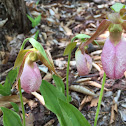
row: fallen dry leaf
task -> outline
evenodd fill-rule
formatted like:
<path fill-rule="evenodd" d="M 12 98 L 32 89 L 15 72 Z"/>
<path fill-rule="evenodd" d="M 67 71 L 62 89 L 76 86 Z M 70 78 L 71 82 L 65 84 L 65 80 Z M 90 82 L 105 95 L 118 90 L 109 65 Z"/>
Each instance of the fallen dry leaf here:
<path fill-rule="evenodd" d="M 116 115 L 118 111 L 117 107 L 117 103 L 114 102 L 114 100 L 113 100 L 113 104 L 111 110 L 111 115 L 109 124 L 115 123 L 114 122 L 116 118 Z"/>
<path fill-rule="evenodd" d="M 45 102 L 43 96 L 36 92 L 32 92 L 31 94 L 35 96 L 40 102 L 41 104 L 45 106 Z"/>
<path fill-rule="evenodd" d="M 94 96 L 85 96 L 82 101 L 79 107 L 80 112 L 81 111 L 85 104 L 91 101 L 93 97 Z"/>
<path fill-rule="evenodd" d="M 96 63 L 92 62 L 93 67 L 95 67 L 100 73 L 101 69 Z"/>
<path fill-rule="evenodd" d="M 47 73 L 44 77 L 43 80 L 45 80 L 49 82 L 52 80 L 52 74 L 51 73 Z"/>
<path fill-rule="evenodd" d="M 52 126 L 55 121 L 55 119 L 52 119 L 43 126 Z"/>
<path fill-rule="evenodd" d="M 35 101 L 31 100 L 29 100 L 28 103 L 29 107 L 30 105 L 31 110 L 37 106 L 37 103 Z"/>
<path fill-rule="evenodd" d="M 81 93 L 93 96 L 97 96 L 96 95 L 93 91 L 90 90 L 86 87 L 79 85 L 71 85 L 70 88 L 70 90 L 76 91 Z"/>
<path fill-rule="evenodd" d="M 89 85 L 94 86 L 98 88 L 101 88 L 102 86 L 102 85 L 94 81 L 86 81 L 88 82 L 80 83 L 80 85 Z M 104 90 L 108 91 L 110 90 L 104 87 Z"/>
<path fill-rule="evenodd" d="M 99 96 L 98 98 L 93 98 L 91 101 L 90 107 L 96 107 L 98 103 L 99 99 Z"/>
<path fill-rule="evenodd" d="M 67 36 L 73 35 L 72 32 L 72 30 L 70 29 L 61 22 L 61 24 L 60 24 L 63 29 L 64 29 Z"/>
<path fill-rule="evenodd" d="M 11 107 L 13 106 L 9 103 L 11 102 L 18 103 L 20 103 L 20 99 L 18 95 L 12 95 L 10 96 L 1 96 L 0 99 L 0 107 L 12 108 Z M 27 99 L 23 97 L 23 101 L 26 102 L 27 102 Z M 0 109 L 0 117 L 2 115 L 2 111 Z"/>
<path fill-rule="evenodd" d="M 118 107 L 117 109 L 118 105 L 118 100 L 121 94 L 121 90 L 118 90 L 117 93 L 117 95 L 115 96 L 113 100 L 113 104 L 111 110 L 111 115 L 109 124 L 111 124 L 115 121 L 116 117 L 116 115 L 118 112 Z"/>

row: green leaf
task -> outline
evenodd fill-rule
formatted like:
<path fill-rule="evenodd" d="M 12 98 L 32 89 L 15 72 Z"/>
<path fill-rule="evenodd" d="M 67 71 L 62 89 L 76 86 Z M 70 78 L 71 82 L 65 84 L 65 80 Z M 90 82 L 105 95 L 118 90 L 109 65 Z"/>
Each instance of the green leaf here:
<path fill-rule="evenodd" d="M 1 109 L 3 113 L 3 122 L 4 126 L 22 126 L 21 119 L 19 115 L 15 112 L 7 108 L 3 107 L 1 107 Z"/>
<path fill-rule="evenodd" d="M 37 6 L 39 4 L 40 0 L 37 0 L 36 5 Z"/>
<path fill-rule="evenodd" d="M 31 22 L 34 22 L 34 18 L 30 17 L 32 16 L 27 15 L 27 16 Z"/>
<path fill-rule="evenodd" d="M 125 5 L 121 3 L 115 3 L 115 4 L 111 6 L 111 9 L 115 11 L 115 12 L 119 12 L 122 8 L 125 8 Z"/>
<path fill-rule="evenodd" d="M 71 42 L 72 42 L 76 39 L 80 39 L 83 40 L 87 38 L 90 38 L 90 36 L 85 34 L 80 34 L 76 35 L 76 36 L 72 38 Z"/>
<path fill-rule="evenodd" d="M 93 41 L 100 47 L 99 43 L 95 40 Z"/>
<path fill-rule="evenodd" d="M 32 23 L 32 27 L 35 27 L 40 23 L 41 19 L 41 15 L 40 15 L 37 17 L 35 19 L 28 15 L 27 16 Z"/>
<path fill-rule="evenodd" d="M 53 75 L 53 79 L 58 90 L 63 93 L 65 92 L 65 88 L 64 83 L 61 78 L 55 75 Z"/>
<path fill-rule="evenodd" d="M 76 126 L 72 124 L 72 122 L 71 118 L 69 118 L 66 112 L 62 110 L 64 119 L 67 123 L 65 126 Z"/>
<path fill-rule="evenodd" d="M 40 61 L 46 66 L 48 67 L 50 71 L 52 71 L 57 75 L 58 75 L 55 70 L 53 62 L 50 57 L 50 60 L 46 53 L 42 45 L 33 38 L 29 38 L 29 42 L 31 43 L 33 47 L 37 49 L 37 50 L 42 54 L 38 56 Z"/>
<path fill-rule="evenodd" d="M 72 51 L 76 46 L 77 42 L 71 42 L 73 43 L 69 43 L 65 49 L 63 56 L 64 54 L 64 56 L 70 54 Z"/>
<path fill-rule="evenodd" d="M 59 121 L 61 125 L 62 126 L 67 126 L 66 123 L 66 121 L 64 119 L 63 114 L 59 105 L 58 99 L 62 99 L 63 101 L 67 101 L 66 97 L 65 97 L 64 93 L 62 93 L 55 87 L 51 84 L 44 80 L 42 80 L 42 83 L 40 87 L 40 91 L 43 97 L 45 102 L 45 106 L 54 113 L 56 114 Z"/>
<path fill-rule="evenodd" d="M 34 23 L 35 21 L 34 26 L 34 27 L 38 25 L 40 23 L 41 19 L 41 13 L 39 16 L 35 18 Z"/>
<path fill-rule="evenodd" d="M 72 105 L 63 101 L 64 100 L 59 99 L 59 103 L 61 107 L 61 110 L 65 112 L 69 118 L 68 121 L 70 119 L 73 126 L 91 126 L 89 123 L 77 108 L 76 108 Z"/>
<path fill-rule="evenodd" d="M 33 47 L 37 49 L 41 54 L 41 55 L 45 56 L 44 57 L 48 62 L 49 63 L 50 63 L 48 58 L 46 54 L 44 49 L 40 43 L 33 38 L 29 38 L 29 42 L 31 43 Z"/>
<path fill-rule="evenodd" d="M 39 30 L 38 29 L 36 33 L 35 32 L 35 37 L 34 37 L 36 41 L 37 39 L 39 34 Z"/>
<path fill-rule="evenodd" d="M 16 103 L 12 102 L 11 103 L 11 104 L 13 107 L 15 111 L 15 112 L 19 112 L 19 107 Z"/>
<path fill-rule="evenodd" d="M 15 70 L 11 70 L 8 74 L 5 81 L 4 85 L 0 84 L 0 94 L 4 96 L 7 96 L 11 94 L 11 89 L 14 82 L 17 76 L 17 69 L 13 69 Z"/>

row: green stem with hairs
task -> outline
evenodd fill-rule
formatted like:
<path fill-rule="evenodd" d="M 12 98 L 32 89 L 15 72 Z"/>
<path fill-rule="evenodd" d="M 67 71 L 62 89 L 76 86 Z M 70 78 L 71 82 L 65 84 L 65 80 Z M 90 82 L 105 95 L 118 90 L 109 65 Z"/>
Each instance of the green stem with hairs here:
<path fill-rule="evenodd" d="M 69 103 L 69 69 L 71 56 L 71 53 L 69 53 L 68 58 L 67 70 L 66 77 L 66 91 L 67 99 L 67 103 Z"/>
<path fill-rule="evenodd" d="M 102 85 L 99 98 L 97 109 L 95 119 L 94 126 L 97 126 L 97 122 L 100 108 L 103 94 L 104 90 L 104 86 L 106 78 L 106 76 L 105 72 L 104 72 Z"/>
<path fill-rule="evenodd" d="M 20 50 L 23 50 L 25 45 L 30 38 L 26 38 L 23 42 L 23 44 L 21 46 Z"/>
<path fill-rule="evenodd" d="M 21 89 L 20 79 L 19 78 L 18 85 L 18 86 L 20 98 L 22 108 L 23 120 L 23 126 L 25 126 L 25 111 L 24 107 L 22 94 Z"/>

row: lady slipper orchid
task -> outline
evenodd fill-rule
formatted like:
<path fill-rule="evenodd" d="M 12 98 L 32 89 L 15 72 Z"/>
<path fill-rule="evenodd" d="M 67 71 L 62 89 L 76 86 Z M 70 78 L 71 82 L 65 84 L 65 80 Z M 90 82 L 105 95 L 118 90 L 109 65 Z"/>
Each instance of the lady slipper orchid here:
<path fill-rule="evenodd" d="M 76 62 L 77 70 L 79 74 L 79 75 L 83 76 L 89 73 L 92 67 L 92 60 L 90 56 L 84 53 L 82 54 L 81 50 L 78 49 L 75 53 L 75 58 Z"/>
<path fill-rule="evenodd" d="M 125 51 L 126 47 L 126 41 L 124 37 L 123 39 L 122 33 L 123 29 L 126 30 L 126 17 L 125 12 L 126 14 L 126 9 L 124 8 L 122 9 L 121 9 L 119 13 L 113 13 L 108 15 L 108 19 L 104 19 L 101 23 L 96 31 L 92 36 L 91 38 L 87 40 L 87 42 L 81 44 L 79 48 L 80 48 L 81 51 L 83 51 L 83 48 L 87 45 L 91 43 L 93 41 L 109 27 L 109 38 L 106 39 L 103 49 L 101 57 L 103 68 L 107 76 L 112 79 L 118 79 L 123 77 L 124 73 L 126 70 L 126 55 Z"/>
<path fill-rule="evenodd" d="M 126 40 L 122 37 L 121 32 L 122 34 L 122 28 L 118 24 L 114 24 L 110 30 L 110 34 L 109 39 L 108 37 L 104 45 L 101 57 L 103 68 L 106 74 L 109 78 L 116 79 L 122 78 L 124 75 L 125 70 L 126 72 L 126 55 L 125 51 L 126 47 Z"/>
<path fill-rule="evenodd" d="M 38 65 L 34 62 L 31 64 L 30 65 L 27 61 L 24 65 L 24 68 L 22 74 L 20 78 L 21 82 L 21 86 L 24 90 L 25 92 L 30 93 L 34 91 L 38 90 L 41 84 L 42 79 L 41 76 L 39 69 L 37 66 Z"/>

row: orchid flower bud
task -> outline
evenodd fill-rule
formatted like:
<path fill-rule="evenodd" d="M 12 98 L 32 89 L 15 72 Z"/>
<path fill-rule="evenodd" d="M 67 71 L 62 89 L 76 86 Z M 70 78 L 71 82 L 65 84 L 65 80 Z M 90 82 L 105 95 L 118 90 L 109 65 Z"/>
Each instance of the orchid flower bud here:
<path fill-rule="evenodd" d="M 126 50 L 126 40 L 121 36 L 122 30 L 118 28 L 117 23 L 115 28 L 115 26 L 110 29 L 110 35 L 109 37 L 106 41 L 104 45 L 101 57 L 101 61 L 102 61 L 103 68 L 107 76 L 112 79 L 118 79 L 123 77 L 124 75 L 125 70 L 126 72 L 126 52 L 125 54 Z"/>
<path fill-rule="evenodd" d="M 21 82 L 21 86 L 24 90 L 25 92 L 30 93 L 34 91 L 38 90 L 41 84 L 42 79 L 41 76 L 39 69 L 36 63 L 34 62 L 30 63 L 30 64 L 26 61 L 24 65 L 24 68 L 22 74 L 20 78 Z"/>
<path fill-rule="evenodd" d="M 83 76 L 89 73 L 92 67 L 92 60 L 90 56 L 84 53 L 83 55 L 81 51 L 82 50 L 77 49 L 77 51 L 75 53 L 75 58 L 76 62 L 77 70 L 79 74 L 79 75 Z"/>

